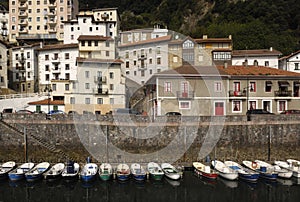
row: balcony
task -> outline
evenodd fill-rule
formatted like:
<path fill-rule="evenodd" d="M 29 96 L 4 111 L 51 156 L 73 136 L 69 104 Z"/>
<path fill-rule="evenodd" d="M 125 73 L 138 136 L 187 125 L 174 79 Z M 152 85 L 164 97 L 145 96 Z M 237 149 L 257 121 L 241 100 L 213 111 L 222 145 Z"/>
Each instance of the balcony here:
<path fill-rule="evenodd" d="M 28 23 L 28 21 L 24 19 L 22 19 L 19 21 L 19 25 L 27 25 Z"/>
<path fill-rule="evenodd" d="M 28 29 L 26 28 L 21 28 L 19 31 L 19 33 L 25 34 L 23 33 L 28 33 Z"/>
<path fill-rule="evenodd" d="M 108 95 L 108 89 L 106 88 L 94 88 L 93 91 L 94 94 L 103 95 Z"/>
<path fill-rule="evenodd" d="M 59 67 L 55 67 L 53 68 L 52 69 L 52 73 L 60 73 L 61 72 L 61 68 Z"/>
<path fill-rule="evenodd" d="M 24 76 L 19 76 L 18 80 L 20 81 L 18 82 L 25 82 L 26 81 L 26 77 Z"/>
<path fill-rule="evenodd" d="M 181 91 L 177 91 L 176 94 L 178 99 L 193 99 L 195 95 L 193 94 L 195 94 L 194 91 L 187 91 L 189 92 Z"/>
<path fill-rule="evenodd" d="M 21 3 L 23 4 L 19 4 L 19 9 L 27 9 L 28 8 L 28 4 L 26 3 Z"/>
<path fill-rule="evenodd" d="M 106 83 L 107 80 L 105 76 L 95 76 L 94 79 L 95 83 Z"/>
<path fill-rule="evenodd" d="M 146 70 L 147 69 L 147 65 L 143 64 L 145 65 L 138 65 L 138 70 Z"/>
<path fill-rule="evenodd" d="M 229 93 L 229 97 L 243 97 L 247 96 L 247 95 L 246 91 L 236 91 L 230 90 Z"/>
<path fill-rule="evenodd" d="M 51 28 L 47 30 L 49 31 L 47 32 L 52 33 L 56 33 L 57 31 L 55 28 Z"/>
<path fill-rule="evenodd" d="M 146 60 L 147 58 L 147 54 L 143 54 L 139 55 L 138 53 L 138 60 Z"/>
<path fill-rule="evenodd" d="M 27 17 L 28 15 L 29 14 L 25 11 L 20 11 L 19 13 L 19 17 L 23 18 L 21 17 Z"/>
<path fill-rule="evenodd" d="M 58 7 L 57 6 L 57 3 L 55 2 L 48 4 L 49 9 L 54 8 Z"/>
<path fill-rule="evenodd" d="M 53 64 L 57 64 L 61 62 L 60 61 L 59 57 L 53 57 L 51 60 L 51 61 Z"/>
<path fill-rule="evenodd" d="M 283 91 L 281 90 L 277 90 L 279 91 L 274 91 L 275 97 L 292 97 L 292 91 L 290 90 Z"/>
<path fill-rule="evenodd" d="M 48 14 L 49 17 L 54 16 L 56 16 L 57 12 L 56 14 L 56 11 L 50 11 Z"/>

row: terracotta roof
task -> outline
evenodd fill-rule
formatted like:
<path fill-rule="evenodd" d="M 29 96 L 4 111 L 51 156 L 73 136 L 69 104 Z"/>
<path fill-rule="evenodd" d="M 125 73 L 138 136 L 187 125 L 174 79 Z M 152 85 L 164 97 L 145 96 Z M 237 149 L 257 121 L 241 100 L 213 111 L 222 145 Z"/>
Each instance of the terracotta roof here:
<path fill-rule="evenodd" d="M 47 50 L 62 49 L 77 48 L 78 48 L 78 44 L 72 43 L 74 44 L 61 44 L 49 45 L 45 46 L 42 48 L 41 48 L 36 49 L 40 51 Z"/>
<path fill-rule="evenodd" d="M 280 58 L 279 60 L 288 59 L 298 54 L 300 54 L 300 50 L 299 50 L 295 52 L 290 54 L 291 55 L 285 56 Z"/>
<path fill-rule="evenodd" d="M 208 39 L 198 38 L 200 39 L 195 39 L 194 38 L 195 42 L 200 43 L 211 43 L 222 42 L 226 42 L 231 43 L 232 41 L 232 39 L 228 38 L 206 38 Z"/>
<path fill-rule="evenodd" d="M 110 37 L 105 37 L 101 35 L 80 35 L 77 40 L 79 41 L 83 40 L 87 41 L 92 40 L 105 41 L 110 40 L 114 40 Z"/>
<path fill-rule="evenodd" d="M 50 99 L 49 97 L 50 101 L 49 103 L 48 99 L 37 101 L 27 103 L 30 105 L 49 105 L 47 104 L 54 105 L 64 105 L 64 100 L 51 100 L 51 97 Z"/>
<path fill-rule="evenodd" d="M 266 55 L 271 56 L 269 55 L 277 56 L 282 55 L 282 53 L 274 49 L 258 49 L 256 50 L 233 50 L 232 52 L 232 56 L 240 56 L 244 57 L 249 56 L 261 56 Z"/>
<path fill-rule="evenodd" d="M 261 66 L 246 66 L 248 67 L 242 66 L 229 66 L 228 64 L 227 68 L 224 68 L 224 66 L 218 66 L 218 69 L 223 71 L 230 75 L 247 76 L 295 76 L 300 78 L 300 73 L 297 73 L 283 70 L 269 67 Z"/>
<path fill-rule="evenodd" d="M 160 42 L 167 41 L 171 40 L 171 35 L 166 35 L 168 36 L 164 36 L 151 39 L 141 41 L 133 43 L 132 43 L 121 45 L 118 47 L 121 48 L 130 46 L 145 45 L 143 44 L 155 43 Z"/>
<path fill-rule="evenodd" d="M 76 60 L 77 62 L 81 63 L 85 62 L 92 63 L 122 63 L 124 62 L 120 59 L 106 59 L 108 60 L 104 59 L 88 58 L 77 57 Z"/>

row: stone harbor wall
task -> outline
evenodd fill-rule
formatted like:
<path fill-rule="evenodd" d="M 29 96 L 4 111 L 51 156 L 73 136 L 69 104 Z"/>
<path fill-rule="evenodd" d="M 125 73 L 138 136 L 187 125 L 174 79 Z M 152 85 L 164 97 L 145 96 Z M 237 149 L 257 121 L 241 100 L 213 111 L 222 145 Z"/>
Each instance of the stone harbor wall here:
<path fill-rule="evenodd" d="M 158 117 L 152 122 L 152 117 L 136 116 L 103 116 L 87 115 L 75 116 L 60 115 L 54 116 L 48 121 L 44 114 L 31 115 L 9 114 L 4 114 L 0 123 L 0 161 L 14 160 L 18 162 L 24 162 L 26 158 L 34 162 L 46 161 L 53 162 L 61 162 L 71 158 L 76 161 L 84 162 L 88 155 L 96 162 L 109 162 L 113 163 L 126 162 L 138 162 L 143 163 L 152 161 L 165 162 L 173 162 L 191 165 L 193 161 L 216 158 L 222 160 L 230 159 L 236 161 L 261 159 L 266 161 L 283 160 L 290 158 L 300 159 L 300 116 L 292 115 L 259 115 L 251 117 L 251 121 L 247 121 L 247 116 L 205 117 Z"/>

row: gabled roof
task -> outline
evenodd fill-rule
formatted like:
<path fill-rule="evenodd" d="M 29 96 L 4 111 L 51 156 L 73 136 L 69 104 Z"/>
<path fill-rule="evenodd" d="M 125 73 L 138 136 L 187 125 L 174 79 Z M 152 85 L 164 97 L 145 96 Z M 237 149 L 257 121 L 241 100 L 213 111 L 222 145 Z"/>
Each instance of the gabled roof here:
<path fill-rule="evenodd" d="M 30 105 L 49 105 L 47 104 L 52 105 L 64 105 L 64 100 L 51 100 L 51 98 L 48 99 L 37 101 L 27 103 Z"/>
<path fill-rule="evenodd" d="M 124 62 L 120 59 L 103 59 L 91 58 L 87 58 L 77 57 L 76 60 L 78 63 L 82 63 L 86 62 L 89 63 L 103 63 L 116 64 L 120 64 Z"/>
<path fill-rule="evenodd" d="M 172 40 L 171 39 L 172 36 L 170 35 L 166 35 L 168 36 L 164 36 L 151 39 L 145 40 L 140 41 L 132 43 L 128 43 L 123 45 L 117 46 L 120 48 L 133 46 L 142 45 L 161 42 Z"/>
<path fill-rule="evenodd" d="M 282 57 L 278 60 L 281 60 L 288 59 L 298 54 L 300 54 L 300 50 L 299 50 L 295 52 L 290 54 L 290 55 Z"/>
<path fill-rule="evenodd" d="M 216 43 L 221 42 L 226 43 L 224 42 L 231 43 L 232 43 L 232 39 L 228 38 L 200 38 L 198 39 L 194 39 L 196 43 Z"/>
<path fill-rule="evenodd" d="M 77 40 L 80 41 L 84 41 L 82 40 L 86 41 L 90 41 L 94 40 L 93 41 L 97 40 L 98 41 L 103 41 L 112 40 L 114 39 L 110 37 L 106 37 L 101 35 L 80 35 Z"/>
<path fill-rule="evenodd" d="M 78 48 L 78 44 L 72 43 L 74 44 L 62 44 L 48 45 L 41 48 L 36 49 L 40 51 L 46 50 L 50 50 L 61 49 Z"/>
<path fill-rule="evenodd" d="M 283 54 L 281 52 L 276 50 L 272 48 L 268 49 L 264 49 L 250 50 L 233 50 L 232 52 L 232 56 L 239 57 L 256 56 L 279 56 Z"/>

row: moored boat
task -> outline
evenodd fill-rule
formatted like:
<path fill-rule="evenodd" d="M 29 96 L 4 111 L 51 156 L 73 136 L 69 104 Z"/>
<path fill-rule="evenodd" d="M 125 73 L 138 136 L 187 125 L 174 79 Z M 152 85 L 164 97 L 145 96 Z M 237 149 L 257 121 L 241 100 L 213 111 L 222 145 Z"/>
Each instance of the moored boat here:
<path fill-rule="evenodd" d="M 292 177 L 293 172 L 288 170 L 284 168 L 282 168 L 279 166 L 274 166 L 264 161 L 258 160 L 256 160 L 254 161 L 260 165 L 260 167 L 266 167 L 267 170 L 273 171 L 278 173 L 278 177 L 284 178 L 288 178 L 287 179 Z"/>
<path fill-rule="evenodd" d="M 8 173 L 13 170 L 16 166 L 16 163 L 13 161 L 9 161 L 4 163 L 0 166 L 0 180 L 2 179 L 6 179 L 8 177 Z"/>
<path fill-rule="evenodd" d="M 81 170 L 80 175 L 80 179 L 83 181 L 88 182 L 86 181 L 91 181 L 96 179 L 96 176 L 98 172 L 98 165 L 94 163 L 86 163 Z"/>
<path fill-rule="evenodd" d="M 128 165 L 129 164 L 122 163 L 118 165 L 116 171 L 117 179 L 121 181 L 125 181 L 129 179 L 130 177 L 130 169 Z"/>
<path fill-rule="evenodd" d="M 131 163 L 130 170 L 133 177 L 133 179 L 137 180 L 138 181 L 142 181 L 146 179 L 146 172 L 142 165 L 138 163 L 133 163 L 132 165 Z"/>
<path fill-rule="evenodd" d="M 21 180 L 25 178 L 25 173 L 26 173 L 34 167 L 34 163 L 28 162 L 30 163 L 25 163 L 16 168 L 8 173 L 8 176 L 11 181 L 17 181 Z"/>
<path fill-rule="evenodd" d="M 158 163 L 153 162 L 149 162 L 147 165 L 147 169 L 150 175 L 150 178 L 154 180 L 158 180 L 156 181 L 162 180 L 162 179 L 164 175 L 164 173 Z"/>
<path fill-rule="evenodd" d="M 79 171 L 80 171 L 80 167 L 78 163 L 71 161 L 69 161 L 66 166 L 62 173 L 62 178 L 66 180 L 73 180 L 78 179 Z"/>
<path fill-rule="evenodd" d="M 282 168 L 284 168 L 293 172 L 292 176 L 298 178 L 300 178 L 300 166 L 299 166 L 296 164 L 292 165 L 294 164 L 283 161 L 274 161 L 274 164 L 281 167 Z"/>
<path fill-rule="evenodd" d="M 166 177 L 173 180 L 179 180 L 181 176 L 181 174 L 179 170 L 178 170 L 172 165 L 168 163 L 162 163 L 161 167 Z"/>
<path fill-rule="evenodd" d="M 245 160 L 244 159 L 243 164 L 244 166 L 259 173 L 261 178 L 267 179 L 268 180 L 275 181 L 277 179 L 278 175 L 278 173 L 273 170 L 273 171 L 265 169 L 267 168 L 262 166 L 260 166 L 257 162 Z"/>
<path fill-rule="evenodd" d="M 218 174 L 207 165 L 205 165 L 199 162 L 193 162 L 193 166 L 195 169 L 196 174 L 198 174 L 208 179 L 210 179 L 215 180 L 218 176 Z"/>
<path fill-rule="evenodd" d="M 212 166 L 219 174 L 219 175 L 225 179 L 230 180 L 236 180 L 238 177 L 238 172 L 225 165 L 222 161 L 216 160 L 212 160 L 214 161 L 211 161 Z"/>
<path fill-rule="evenodd" d="M 41 179 L 42 179 L 43 175 L 50 167 L 50 163 L 48 162 L 43 162 L 38 164 L 26 173 L 25 172 L 25 176 L 26 180 L 30 182 L 31 181 L 35 181 Z"/>
<path fill-rule="evenodd" d="M 65 168 L 65 164 L 63 163 L 58 163 L 54 165 L 49 169 L 49 170 L 44 173 L 44 178 L 47 180 L 51 180 L 49 181 L 53 180 L 58 179 L 60 178 L 62 173 Z"/>
<path fill-rule="evenodd" d="M 234 170 L 238 172 L 238 178 L 244 180 L 251 182 L 257 182 L 257 181 L 259 177 L 259 173 L 257 172 L 244 167 L 238 163 L 233 161 L 225 161 L 224 164 Z"/>
<path fill-rule="evenodd" d="M 99 168 L 99 176 L 101 180 L 106 181 L 111 179 L 113 174 L 113 169 L 111 165 L 112 164 L 106 163 L 102 163 Z"/>

